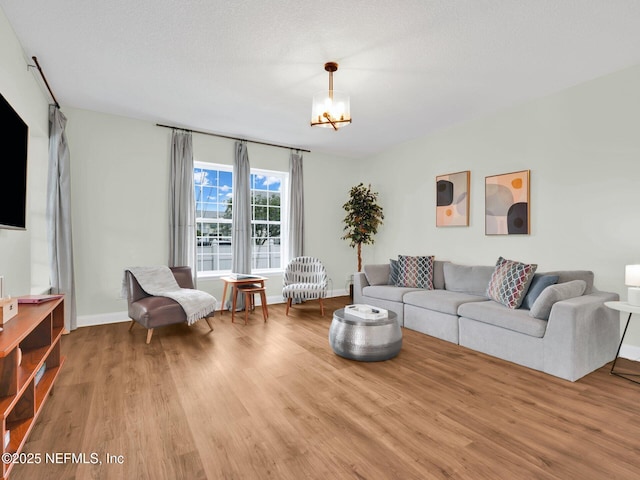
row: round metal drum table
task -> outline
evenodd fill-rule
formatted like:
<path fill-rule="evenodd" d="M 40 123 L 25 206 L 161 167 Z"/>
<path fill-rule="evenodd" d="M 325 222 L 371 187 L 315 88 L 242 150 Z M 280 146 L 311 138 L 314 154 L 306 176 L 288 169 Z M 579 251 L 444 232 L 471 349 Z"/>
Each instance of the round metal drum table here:
<path fill-rule="evenodd" d="M 387 318 L 373 320 L 351 317 L 345 318 L 344 309 L 339 309 L 334 312 L 329 332 L 329 342 L 334 352 L 338 355 L 349 359 L 368 362 L 389 360 L 399 354 L 402 344 L 402 332 L 397 320 L 397 315 L 389 310 Z"/>

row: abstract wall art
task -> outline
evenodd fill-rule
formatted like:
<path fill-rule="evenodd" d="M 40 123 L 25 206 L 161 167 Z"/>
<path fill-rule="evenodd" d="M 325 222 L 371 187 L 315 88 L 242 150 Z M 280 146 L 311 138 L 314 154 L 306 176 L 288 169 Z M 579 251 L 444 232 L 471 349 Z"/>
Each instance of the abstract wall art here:
<path fill-rule="evenodd" d="M 469 201 L 470 179 L 470 171 L 463 171 L 436 177 L 436 190 L 437 194 L 436 211 L 436 227 L 459 226 L 469 226 Z"/>
<path fill-rule="evenodd" d="M 490 235 L 530 234 L 530 170 L 485 177 L 485 234 Z"/>

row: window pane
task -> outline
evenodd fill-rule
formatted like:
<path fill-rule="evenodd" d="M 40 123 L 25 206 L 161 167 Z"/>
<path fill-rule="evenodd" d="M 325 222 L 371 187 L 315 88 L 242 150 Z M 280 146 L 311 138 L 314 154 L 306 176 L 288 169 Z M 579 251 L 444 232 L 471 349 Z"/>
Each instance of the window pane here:
<path fill-rule="evenodd" d="M 253 198 L 254 198 L 253 216 L 253 220 L 267 220 L 267 196 L 261 193 L 256 193 Z"/>
<path fill-rule="evenodd" d="M 268 213 L 268 220 L 271 221 L 280 222 L 281 218 L 280 216 L 281 214 L 281 209 L 277 207 L 270 207 Z"/>
<path fill-rule="evenodd" d="M 273 176 L 270 177 L 269 176 L 267 182 L 269 186 L 269 190 L 273 192 L 281 192 L 282 180 L 283 179 Z"/>
<path fill-rule="evenodd" d="M 218 175 L 218 181 L 217 183 L 223 191 L 229 190 L 229 193 L 232 189 L 233 184 L 232 175 L 232 171 L 224 171 L 221 170 L 217 171 Z"/>
<path fill-rule="evenodd" d="M 269 197 L 269 205 L 274 206 L 280 206 L 281 204 L 280 197 L 280 193 L 278 193 L 270 192 Z"/>
<path fill-rule="evenodd" d="M 221 240 L 226 239 L 227 239 L 230 245 L 231 242 L 232 228 L 232 224 L 230 223 L 221 223 L 219 224 L 219 228 L 220 236 Z"/>
<path fill-rule="evenodd" d="M 272 224 L 270 225 L 269 226 L 269 237 L 275 241 L 276 240 L 277 240 L 279 245 L 280 239 L 280 235 L 281 229 L 279 224 Z"/>
<path fill-rule="evenodd" d="M 269 230 L 269 226 L 265 223 L 252 224 L 253 234 L 252 236 L 255 240 L 254 244 L 259 245 L 264 244 L 268 237 Z"/>

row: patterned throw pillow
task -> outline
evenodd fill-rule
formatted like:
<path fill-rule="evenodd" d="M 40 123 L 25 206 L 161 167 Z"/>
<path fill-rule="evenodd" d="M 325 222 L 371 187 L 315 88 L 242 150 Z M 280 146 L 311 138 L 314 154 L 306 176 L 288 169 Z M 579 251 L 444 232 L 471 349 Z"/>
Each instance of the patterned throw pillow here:
<path fill-rule="evenodd" d="M 509 260 L 499 257 L 487 289 L 486 295 L 491 299 L 496 301 L 512 309 L 518 308 L 522 302 L 526 294 L 537 268 L 537 264 L 526 264 L 515 261 Z"/>
<path fill-rule="evenodd" d="M 433 289 L 433 264 L 434 256 L 410 256 L 398 255 L 398 277 L 396 285 L 400 287 L 408 287 L 429 289 Z"/>

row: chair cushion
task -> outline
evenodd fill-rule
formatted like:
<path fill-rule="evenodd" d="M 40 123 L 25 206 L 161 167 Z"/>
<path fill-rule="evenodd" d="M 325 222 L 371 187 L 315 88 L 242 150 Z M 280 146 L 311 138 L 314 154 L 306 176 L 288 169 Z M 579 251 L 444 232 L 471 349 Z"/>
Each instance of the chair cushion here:
<path fill-rule="evenodd" d="M 183 323 L 187 321 L 186 315 L 182 307 L 175 301 L 167 297 L 148 296 L 137 301 L 129 303 L 128 312 L 130 318 L 137 321 L 146 328 L 153 328 L 178 323 Z"/>
<path fill-rule="evenodd" d="M 306 283 L 295 283 L 284 286 L 282 292 L 283 298 L 296 298 L 305 300 L 323 298 L 326 296 L 326 286 L 322 284 Z"/>

